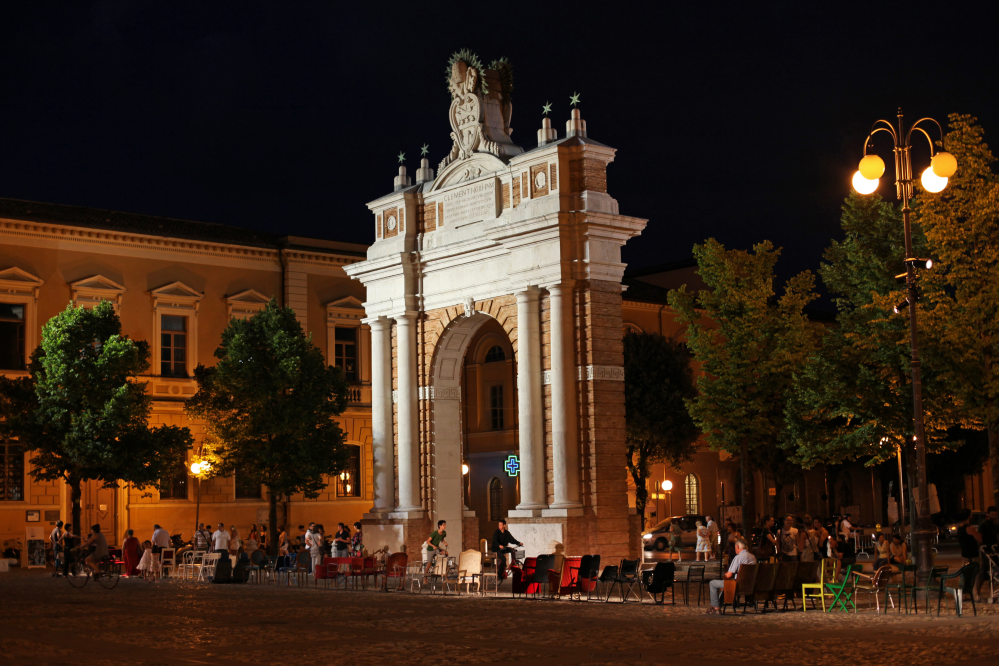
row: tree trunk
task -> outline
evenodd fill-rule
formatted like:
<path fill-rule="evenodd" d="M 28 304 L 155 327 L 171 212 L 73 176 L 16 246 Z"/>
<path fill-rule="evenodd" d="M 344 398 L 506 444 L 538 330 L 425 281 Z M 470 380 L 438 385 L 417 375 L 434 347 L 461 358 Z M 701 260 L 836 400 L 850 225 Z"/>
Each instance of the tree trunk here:
<path fill-rule="evenodd" d="M 81 480 L 71 475 L 68 479 L 68 483 L 71 489 L 71 520 L 76 533 L 82 537 L 84 533 L 81 524 L 82 517 L 81 514 Z M 75 543 L 70 545 L 76 545 Z"/>
<path fill-rule="evenodd" d="M 999 427 L 992 425 L 987 428 L 990 468 L 993 486 L 993 493 L 992 504 L 999 507 Z"/>
<path fill-rule="evenodd" d="M 275 556 L 278 554 L 278 537 L 280 533 L 277 523 L 277 496 L 272 490 L 268 489 L 269 509 L 269 515 L 268 520 L 269 524 L 268 545 L 268 555 Z"/>
<path fill-rule="evenodd" d="M 748 443 L 744 439 L 741 444 L 740 463 L 740 472 L 742 488 L 742 495 L 741 499 L 742 505 L 742 528 L 744 533 L 748 535 L 748 526 L 751 525 L 749 508 L 750 504 L 749 495 L 749 489 L 747 473 L 748 451 Z"/>
<path fill-rule="evenodd" d="M 778 510 L 782 492 L 785 485 L 777 480 L 776 475 L 774 478 L 775 494 L 772 501 L 771 508 L 771 514 L 778 525 L 784 525 L 778 514 Z"/>

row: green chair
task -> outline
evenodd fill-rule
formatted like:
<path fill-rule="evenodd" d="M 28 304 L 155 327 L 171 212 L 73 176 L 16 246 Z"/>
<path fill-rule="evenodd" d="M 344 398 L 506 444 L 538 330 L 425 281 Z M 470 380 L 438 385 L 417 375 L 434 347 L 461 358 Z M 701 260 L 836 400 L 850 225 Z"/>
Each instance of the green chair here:
<path fill-rule="evenodd" d="M 886 599 L 886 612 L 891 590 L 896 590 L 898 593 L 898 598 L 903 602 L 896 606 L 898 612 L 901 612 L 904 604 L 906 614 L 908 614 L 908 591 L 910 588 L 907 584 L 905 577 L 906 573 L 913 573 L 917 571 L 917 565 L 899 565 L 898 580 L 890 580 L 884 587 Z"/>
<path fill-rule="evenodd" d="M 958 617 L 962 617 L 963 597 L 965 589 L 973 585 L 979 571 L 979 563 L 971 562 L 952 574 L 939 575 L 938 618 L 941 611 L 942 600 L 949 593 L 953 595 L 955 600 L 956 613 Z M 946 580 L 958 579 L 955 587 L 946 586 Z M 973 594 L 971 600 L 974 613 L 977 617 L 977 610 Z"/>
<path fill-rule="evenodd" d="M 832 558 L 822 559 L 818 583 L 802 583 L 802 592 L 803 612 L 807 612 L 807 600 L 812 599 L 814 609 L 814 599 L 818 598 L 822 600 L 823 611 L 826 611 L 825 599 L 826 595 L 825 588 L 826 581 L 835 581 L 835 575 L 837 560 Z M 818 593 L 809 593 L 809 590 L 816 590 Z"/>
<path fill-rule="evenodd" d="M 861 568 L 862 565 L 850 564 L 845 571 L 841 582 L 825 583 L 825 589 L 830 593 L 835 593 L 831 606 L 824 612 L 830 612 L 837 609 L 837 606 L 848 613 L 850 609 L 847 606 L 847 602 L 853 606 L 854 611 L 856 611 L 854 596 L 856 581 L 852 574 L 854 568 Z"/>
<path fill-rule="evenodd" d="M 914 613 L 918 614 L 917 599 L 917 593 L 922 592 L 926 594 L 927 608 L 927 612 L 931 613 L 929 594 L 932 592 L 937 592 L 939 587 L 939 577 L 948 573 L 948 566 L 934 566 L 931 570 L 928 577 L 925 581 L 920 581 L 918 574 L 911 589 Z"/>

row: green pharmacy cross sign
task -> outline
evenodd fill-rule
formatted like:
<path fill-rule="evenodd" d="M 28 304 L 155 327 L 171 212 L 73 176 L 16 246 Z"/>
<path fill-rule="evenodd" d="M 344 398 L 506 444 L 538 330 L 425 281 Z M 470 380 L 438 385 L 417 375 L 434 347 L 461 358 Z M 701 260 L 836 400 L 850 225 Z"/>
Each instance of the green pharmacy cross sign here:
<path fill-rule="evenodd" d="M 515 455 L 509 455 L 504 463 L 504 467 L 509 477 L 516 477 L 519 475 L 520 467 L 519 458 Z"/>

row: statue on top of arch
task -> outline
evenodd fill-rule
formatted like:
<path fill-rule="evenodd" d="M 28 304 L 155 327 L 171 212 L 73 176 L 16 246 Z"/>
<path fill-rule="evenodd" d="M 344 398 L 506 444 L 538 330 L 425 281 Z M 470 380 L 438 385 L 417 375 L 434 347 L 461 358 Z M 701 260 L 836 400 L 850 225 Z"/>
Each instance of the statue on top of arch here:
<path fill-rule="evenodd" d="M 490 153 L 505 162 L 514 156 L 523 153 L 523 149 L 512 142 L 510 123 L 512 112 L 511 96 L 513 85 L 512 67 L 506 58 L 493 61 L 488 68 L 483 67 L 477 55 L 465 48 L 451 56 L 447 71 L 448 88 L 452 97 L 449 114 L 453 144 L 451 151 L 440 163 L 439 170 L 443 171 L 449 164 L 469 158 L 475 153 Z M 479 174 L 468 174 L 473 178 Z"/>

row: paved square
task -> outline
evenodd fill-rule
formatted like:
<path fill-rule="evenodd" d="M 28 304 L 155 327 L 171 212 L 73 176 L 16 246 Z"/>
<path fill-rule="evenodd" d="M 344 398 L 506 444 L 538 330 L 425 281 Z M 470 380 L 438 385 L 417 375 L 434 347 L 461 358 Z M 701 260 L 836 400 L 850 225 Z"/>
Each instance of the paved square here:
<path fill-rule="evenodd" d="M 670 606 L 514 599 L 417 594 L 332 590 L 265 585 L 218 585 L 122 579 L 116 589 L 106 590 L 92 582 L 81 590 L 41 572 L 14 571 L 0 577 L 0 664 L 111 664 L 133 666 L 160 664 L 330 664 L 352 666 L 407 664 L 503 664 L 531 666 L 570 664 L 808 664 L 814 666 L 843 666 L 847 664 L 999 664 L 999 606 L 979 604 L 979 615 L 957 619 L 952 610 L 940 618 L 899 614 L 876 616 L 872 608 L 857 615 L 791 612 L 741 616 L 707 617 L 704 606 Z"/>

